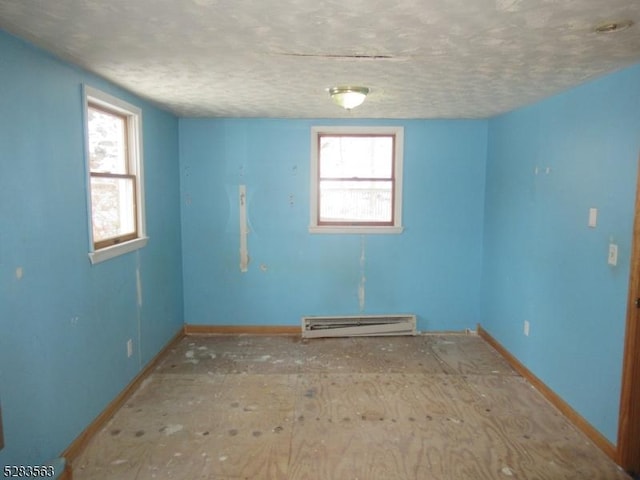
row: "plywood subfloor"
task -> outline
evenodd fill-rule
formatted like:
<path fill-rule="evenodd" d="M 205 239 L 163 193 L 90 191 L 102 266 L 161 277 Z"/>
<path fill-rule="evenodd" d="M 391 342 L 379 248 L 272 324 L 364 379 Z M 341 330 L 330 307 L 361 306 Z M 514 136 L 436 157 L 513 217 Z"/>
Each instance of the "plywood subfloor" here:
<path fill-rule="evenodd" d="M 414 337 L 352 338 L 308 340 L 284 336 L 249 336 L 185 337 L 124 406 L 73 464 L 74 480 L 131 479 L 248 479 L 363 480 L 426 479 L 441 480 L 524 479 L 628 479 L 610 459 L 591 443 L 478 336 L 466 335 L 426 335 Z"/>

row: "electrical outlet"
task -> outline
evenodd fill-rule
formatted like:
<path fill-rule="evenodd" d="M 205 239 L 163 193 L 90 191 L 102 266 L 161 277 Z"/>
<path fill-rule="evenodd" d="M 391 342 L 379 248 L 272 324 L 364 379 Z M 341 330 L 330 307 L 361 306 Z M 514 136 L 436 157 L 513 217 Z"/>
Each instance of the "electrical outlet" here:
<path fill-rule="evenodd" d="M 530 330 L 530 324 L 528 320 L 525 320 L 524 323 L 524 330 L 523 332 L 525 336 L 529 336 Z"/>
<path fill-rule="evenodd" d="M 131 357 L 133 354 L 133 344 L 132 339 L 129 339 L 127 342 L 126 347 L 127 345 L 127 357 Z"/>

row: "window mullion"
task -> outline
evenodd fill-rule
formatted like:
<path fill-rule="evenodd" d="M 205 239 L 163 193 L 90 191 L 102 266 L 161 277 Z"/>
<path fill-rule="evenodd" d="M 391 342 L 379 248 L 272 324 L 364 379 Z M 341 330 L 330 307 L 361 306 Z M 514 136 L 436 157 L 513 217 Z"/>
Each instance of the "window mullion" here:
<path fill-rule="evenodd" d="M 322 181 L 333 181 L 340 182 L 338 181 L 351 182 L 361 182 L 359 181 L 366 182 L 393 182 L 395 178 L 391 177 L 320 177 L 319 180 Z"/>
<path fill-rule="evenodd" d="M 106 172 L 90 172 L 91 177 L 111 178 L 115 178 L 128 179 L 135 181 L 136 176 L 132 174 L 121 174 Z"/>

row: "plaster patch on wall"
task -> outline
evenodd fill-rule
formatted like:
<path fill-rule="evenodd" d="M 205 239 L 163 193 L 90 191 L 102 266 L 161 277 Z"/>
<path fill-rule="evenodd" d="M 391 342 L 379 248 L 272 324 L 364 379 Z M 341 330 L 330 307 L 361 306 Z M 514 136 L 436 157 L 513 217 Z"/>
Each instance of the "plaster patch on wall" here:
<path fill-rule="evenodd" d="M 248 255 L 247 236 L 248 232 L 247 223 L 246 202 L 247 204 L 246 195 L 246 185 L 239 185 L 239 213 L 240 235 L 240 271 L 244 273 L 248 271 L 249 256 Z"/>
<path fill-rule="evenodd" d="M 21 280 L 23 277 L 24 272 L 22 267 L 17 267 L 15 272 L 16 278 L 17 280 Z"/>
<path fill-rule="evenodd" d="M 358 291 L 359 309 L 360 313 L 364 312 L 365 306 L 366 288 L 365 290 L 366 277 L 363 275 L 360 280 L 360 285 L 359 283 Z"/>
<path fill-rule="evenodd" d="M 365 307 L 366 293 L 366 287 L 365 289 L 366 281 L 365 269 L 366 265 L 366 237 L 363 235 L 361 239 L 360 265 L 360 271 L 361 275 L 359 284 L 358 289 L 358 293 L 359 309 L 360 313 L 364 312 Z"/>
<path fill-rule="evenodd" d="M 143 302 L 142 297 L 141 275 L 139 267 L 137 267 L 136 270 L 136 279 L 137 301 L 137 307 L 141 307 Z"/>
<path fill-rule="evenodd" d="M 140 250 L 136 250 L 136 283 L 137 305 L 137 316 L 136 320 L 137 324 L 137 349 L 136 353 L 138 362 L 138 367 L 141 371 L 142 367 L 142 311 L 143 299 L 142 288 L 141 267 Z"/>

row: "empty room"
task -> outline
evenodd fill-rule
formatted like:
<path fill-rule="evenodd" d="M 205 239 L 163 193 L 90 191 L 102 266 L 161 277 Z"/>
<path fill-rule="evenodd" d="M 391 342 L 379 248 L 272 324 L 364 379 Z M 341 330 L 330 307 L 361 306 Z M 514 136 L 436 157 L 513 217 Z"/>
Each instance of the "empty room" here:
<path fill-rule="evenodd" d="M 553 2 L 546 0 L 311 1 L 139 0 L 0 0 L 0 463 L 3 478 L 116 479 L 443 479 L 632 479 L 640 475 L 640 202 L 638 176 L 640 149 L 640 2 L 629 0 Z"/>

